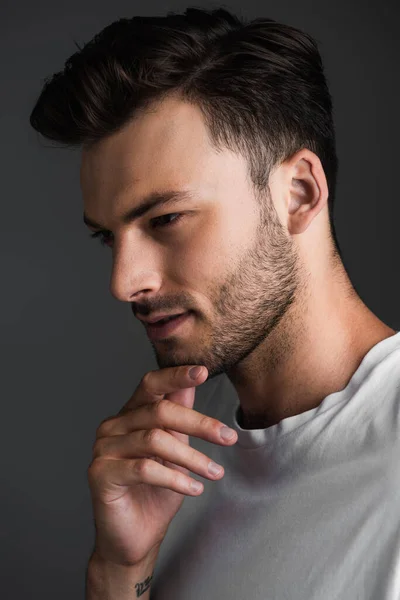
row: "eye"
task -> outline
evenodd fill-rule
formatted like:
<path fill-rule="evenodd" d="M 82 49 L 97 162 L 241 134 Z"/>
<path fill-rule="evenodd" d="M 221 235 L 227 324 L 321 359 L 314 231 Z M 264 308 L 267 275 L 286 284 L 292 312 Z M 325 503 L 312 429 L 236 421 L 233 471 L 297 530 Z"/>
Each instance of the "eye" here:
<path fill-rule="evenodd" d="M 174 220 L 167 223 L 155 225 L 152 226 L 153 229 L 167 228 L 173 225 L 174 225 L 181 220 L 184 216 L 184 214 L 180 213 L 169 213 L 171 214 L 166 214 L 151 220 L 152 223 L 156 222 L 156 223 L 163 219 L 177 215 L 175 219 Z"/>
<path fill-rule="evenodd" d="M 155 218 L 150 221 L 152 224 L 152 229 L 164 229 L 173 226 L 179 222 L 186 216 L 182 213 L 169 213 Z M 95 238 L 99 237 L 100 243 L 104 246 L 110 246 L 113 241 L 109 238 L 112 236 L 112 232 L 105 230 L 100 230 L 90 234 L 90 238 Z M 176 216 L 176 218 L 166 223 L 160 224 L 159 221 L 168 218 Z"/>
<path fill-rule="evenodd" d="M 104 246 L 110 246 L 111 241 L 110 243 L 109 237 L 113 234 L 111 232 L 104 230 L 99 230 L 94 233 L 90 234 L 90 238 L 95 238 L 99 237 L 100 239 L 100 243 Z"/>

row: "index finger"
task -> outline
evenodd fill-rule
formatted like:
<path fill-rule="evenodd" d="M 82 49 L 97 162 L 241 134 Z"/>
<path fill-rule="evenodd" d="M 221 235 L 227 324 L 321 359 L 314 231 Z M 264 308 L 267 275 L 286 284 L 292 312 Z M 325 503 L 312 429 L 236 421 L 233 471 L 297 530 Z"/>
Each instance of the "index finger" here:
<path fill-rule="evenodd" d="M 145 404 L 163 399 L 167 393 L 172 401 L 173 398 L 172 394 L 177 391 L 192 388 L 204 382 L 208 375 L 207 367 L 201 366 L 201 371 L 194 380 L 188 372 L 195 367 L 199 367 L 199 365 L 169 367 L 147 372 L 142 378 L 134 393 L 118 413 L 119 415 Z M 194 402 L 194 393 L 193 396 L 192 407 Z M 178 396 L 182 399 L 182 393 Z"/>
<path fill-rule="evenodd" d="M 115 418 L 110 420 L 98 430 L 98 437 L 108 436 L 126 435 L 134 431 L 157 429 L 163 429 L 170 432 L 196 437 L 211 442 L 221 444 L 231 444 L 237 437 L 236 432 L 232 430 L 232 437 L 221 437 L 222 428 L 228 429 L 225 424 L 218 420 L 193 409 L 178 404 L 166 399 L 163 399 L 155 403 L 148 403 Z"/>

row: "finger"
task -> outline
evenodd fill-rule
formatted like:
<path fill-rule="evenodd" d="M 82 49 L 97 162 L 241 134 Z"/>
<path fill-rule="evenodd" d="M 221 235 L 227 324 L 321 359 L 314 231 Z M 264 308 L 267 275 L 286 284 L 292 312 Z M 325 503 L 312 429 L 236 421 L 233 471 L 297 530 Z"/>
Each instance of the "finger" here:
<path fill-rule="evenodd" d="M 107 496 L 113 499 L 113 492 L 118 488 L 126 487 L 144 483 L 172 490 L 187 495 L 198 495 L 203 492 L 204 487 L 202 483 L 195 480 L 180 471 L 168 468 L 151 459 L 145 458 L 134 460 L 124 459 L 118 460 L 102 458 L 97 458 L 91 465 L 88 470 L 88 478 L 90 486 L 100 501 L 107 502 Z M 200 490 L 196 492 L 191 487 L 191 483 L 200 483 Z"/>
<path fill-rule="evenodd" d="M 134 432 L 124 436 L 115 436 L 98 439 L 94 445 L 93 455 L 94 459 L 99 458 L 127 459 L 148 458 L 158 457 L 212 480 L 219 479 L 223 476 L 224 470 L 221 465 L 216 465 L 209 457 L 177 439 L 162 429 L 153 429 L 139 432 Z"/>
<path fill-rule="evenodd" d="M 206 367 L 202 367 L 201 374 L 194 379 L 189 376 L 189 370 L 194 366 L 187 366 L 173 367 L 147 372 L 143 377 L 139 385 L 132 396 L 117 414 L 122 414 L 128 410 L 135 408 L 145 403 L 153 402 L 162 398 L 167 394 L 173 393 L 179 390 L 184 390 L 199 385 L 204 382 L 208 374 Z"/>
<path fill-rule="evenodd" d="M 172 430 L 179 433 L 200 438 L 206 441 L 220 444 L 229 445 L 237 441 L 237 433 L 233 430 L 233 435 L 231 439 L 227 440 L 221 437 L 221 428 L 225 426 L 220 420 L 203 414 L 193 409 L 177 404 L 163 398 L 151 404 L 143 405 L 136 409 L 102 423 L 97 430 L 96 439 L 104 437 L 125 435 L 133 431 L 159 429 Z"/>

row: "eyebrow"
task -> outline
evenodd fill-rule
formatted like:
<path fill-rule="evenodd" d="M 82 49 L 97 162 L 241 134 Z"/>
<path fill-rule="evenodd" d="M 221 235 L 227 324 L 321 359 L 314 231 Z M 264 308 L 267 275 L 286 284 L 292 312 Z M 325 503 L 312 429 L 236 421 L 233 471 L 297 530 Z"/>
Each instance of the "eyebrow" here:
<path fill-rule="evenodd" d="M 162 206 L 193 198 L 193 194 L 189 191 L 184 191 L 168 190 L 163 192 L 154 192 L 146 196 L 141 203 L 122 215 L 120 219 L 123 224 L 129 224 L 133 222 L 155 207 Z M 88 226 L 97 229 L 104 229 L 103 226 L 90 218 L 84 212 L 83 217 L 84 223 Z"/>

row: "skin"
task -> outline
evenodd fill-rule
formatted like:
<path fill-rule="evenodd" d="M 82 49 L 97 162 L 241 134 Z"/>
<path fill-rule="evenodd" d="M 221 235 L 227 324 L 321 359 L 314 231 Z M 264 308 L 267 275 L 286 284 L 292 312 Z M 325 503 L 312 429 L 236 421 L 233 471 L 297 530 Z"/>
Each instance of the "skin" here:
<path fill-rule="evenodd" d="M 367 352 L 380 341 L 397 333 L 371 312 L 356 293 L 339 258 L 334 260 L 329 227 L 326 178 L 319 157 L 304 148 L 272 170 L 269 182 L 270 196 L 259 201 L 249 179 L 246 159 L 228 150 L 217 152 L 212 148 L 200 109 L 175 97 L 170 97 L 139 116 L 117 133 L 82 151 L 81 182 L 85 213 L 112 233 L 113 266 L 109 290 L 116 299 L 130 303 L 134 314 L 148 315 L 194 310 L 193 316 L 169 337 L 152 343 L 159 368 L 187 365 L 205 365 L 211 378 L 224 372 L 236 389 L 240 402 L 239 423 L 245 429 L 264 428 L 318 406 L 326 396 L 345 387 Z M 166 189 L 191 190 L 196 198 L 153 210 L 131 224 L 121 224 L 119 216 L 136 205 L 147 193 Z M 150 219 L 178 212 L 186 214 L 182 221 L 168 228 L 151 229 Z"/>

